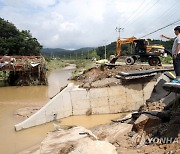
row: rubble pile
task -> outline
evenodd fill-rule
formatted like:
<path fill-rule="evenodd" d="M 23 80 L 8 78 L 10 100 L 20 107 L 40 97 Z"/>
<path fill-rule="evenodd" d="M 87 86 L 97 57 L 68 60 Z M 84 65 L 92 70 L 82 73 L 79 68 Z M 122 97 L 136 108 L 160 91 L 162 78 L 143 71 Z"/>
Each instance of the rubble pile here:
<path fill-rule="evenodd" d="M 46 63 L 44 57 L 40 56 L 0 56 L 0 72 L 3 72 L 4 80 L 6 80 L 7 81 L 9 85 L 16 86 L 20 86 L 39 85 L 47 85 L 47 76 Z"/>
<path fill-rule="evenodd" d="M 85 71 L 79 75 L 71 79 L 77 81 L 80 83 L 80 87 L 87 88 L 93 88 L 102 87 L 115 86 L 121 84 L 121 80 L 117 79 L 116 76 L 118 73 L 122 72 L 133 71 L 137 71 L 153 69 L 163 69 L 168 68 L 170 67 L 158 66 L 141 65 L 137 64 L 139 65 L 131 65 L 113 66 L 99 65 L 95 67 L 89 69 Z"/>

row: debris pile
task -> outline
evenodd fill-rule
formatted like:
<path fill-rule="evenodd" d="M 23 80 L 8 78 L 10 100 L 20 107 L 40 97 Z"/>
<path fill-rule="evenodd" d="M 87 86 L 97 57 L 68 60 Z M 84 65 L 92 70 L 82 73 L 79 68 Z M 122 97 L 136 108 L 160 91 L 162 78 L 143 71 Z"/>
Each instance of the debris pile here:
<path fill-rule="evenodd" d="M 1 56 L 0 63 L 0 72 L 1 70 L 4 74 L 4 76 L 8 76 L 8 80 L 7 80 L 10 85 L 22 86 L 35 85 L 47 85 L 46 66 L 44 57 L 40 56 Z"/>
<path fill-rule="evenodd" d="M 92 68 L 85 71 L 81 74 L 77 76 L 76 76 L 72 79 L 75 80 L 79 82 L 80 83 L 80 87 L 87 88 L 93 88 L 102 87 L 113 86 L 121 84 L 121 80 L 117 79 L 116 76 L 117 75 L 121 72 L 136 71 L 146 70 L 153 69 L 164 69 L 169 68 L 171 67 L 157 66 L 141 65 L 137 64 L 139 65 L 129 65 L 115 66 L 97 65 L 97 66 Z"/>

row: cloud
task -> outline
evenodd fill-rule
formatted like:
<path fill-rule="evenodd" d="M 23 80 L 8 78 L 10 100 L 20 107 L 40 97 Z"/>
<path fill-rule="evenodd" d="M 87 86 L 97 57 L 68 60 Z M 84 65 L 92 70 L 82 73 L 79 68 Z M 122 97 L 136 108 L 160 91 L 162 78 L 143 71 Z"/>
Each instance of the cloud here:
<path fill-rule="evenodd" d="M 139 37 L 151 32 L 176 20 L 179 16 L 178 8 L 179 4 L 178 0 L 173 1 L 167 0 L 168 1 L 156 0 L 108 0 L 38 0 L 30 0 L 26 1 L 22 0 L 0 0 L 0 11 L 1 17 L 15 24 L 19 30 L 30 30 L 33 36 L 37 38 L 44 47 L 55 47 L 75 49 L 80 47 L 104 45 L 103 40 L 108 40 L 108 43 L 116 40 L 119 34 L 115 31 L 115 27 L 119 26 L 124 28 L 124 32 L 120 33 L 122 37 L 129 37 L 134 36 Z M 174 35 L 172 31 L 174 25 L 160 32 L 153 34 L 147 37 L 160 39 L 159 35 L 162 33 Z"/>

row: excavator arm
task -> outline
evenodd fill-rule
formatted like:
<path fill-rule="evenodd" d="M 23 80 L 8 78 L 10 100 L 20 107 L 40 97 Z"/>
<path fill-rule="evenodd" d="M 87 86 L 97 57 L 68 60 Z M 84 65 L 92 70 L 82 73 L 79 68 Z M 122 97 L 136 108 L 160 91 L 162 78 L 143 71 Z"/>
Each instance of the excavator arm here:
<path fill-rule="evenodd" d="M 127 38 L 122 40 L 119 38 L 117 39 L 116 44 L 116 55 L 117 53 L 116 57 L 112 58 L 110 61 L 110 63 L 115 64 L 115 63 L 117 60 L 121 55 L 121 46 L 124 44 L 133 43 L 134 40 L 137 40 L 137 38 L 133 37 L 129 37 L 131 38 Z"/>

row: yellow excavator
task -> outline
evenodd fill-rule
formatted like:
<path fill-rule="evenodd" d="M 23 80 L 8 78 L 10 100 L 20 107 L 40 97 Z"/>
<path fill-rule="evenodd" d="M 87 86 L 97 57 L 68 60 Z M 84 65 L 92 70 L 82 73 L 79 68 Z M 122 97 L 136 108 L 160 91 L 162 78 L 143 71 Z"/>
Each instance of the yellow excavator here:
<path fill-rule="evenodd" d="M 130 56 L 125 59 L 125 63 L 128 65 L 132 65 L 134 64 L 136 60 L 140 60 L 142 62 L 147 62 L 152 66 L 160 65 L 161 64 L 161 60 L 160 60 L 159 56 L 164 56 L 164 58 L 167 54 L 165 52 L 165 48 L 161 45 L 149 45 L 149 41 L 146 39 L 139 39 L 135 37 L 132 37 L 123 39 L 118 38 L 116 42 L 116 51 L 117 55 L 113 57 L 111 57 L 110 62 L 111 64 L 115 64 L 116 60 L 121 56 L 121 48 L 123 44 L 131 44 L 132 46 L 131 56 Z"/>

